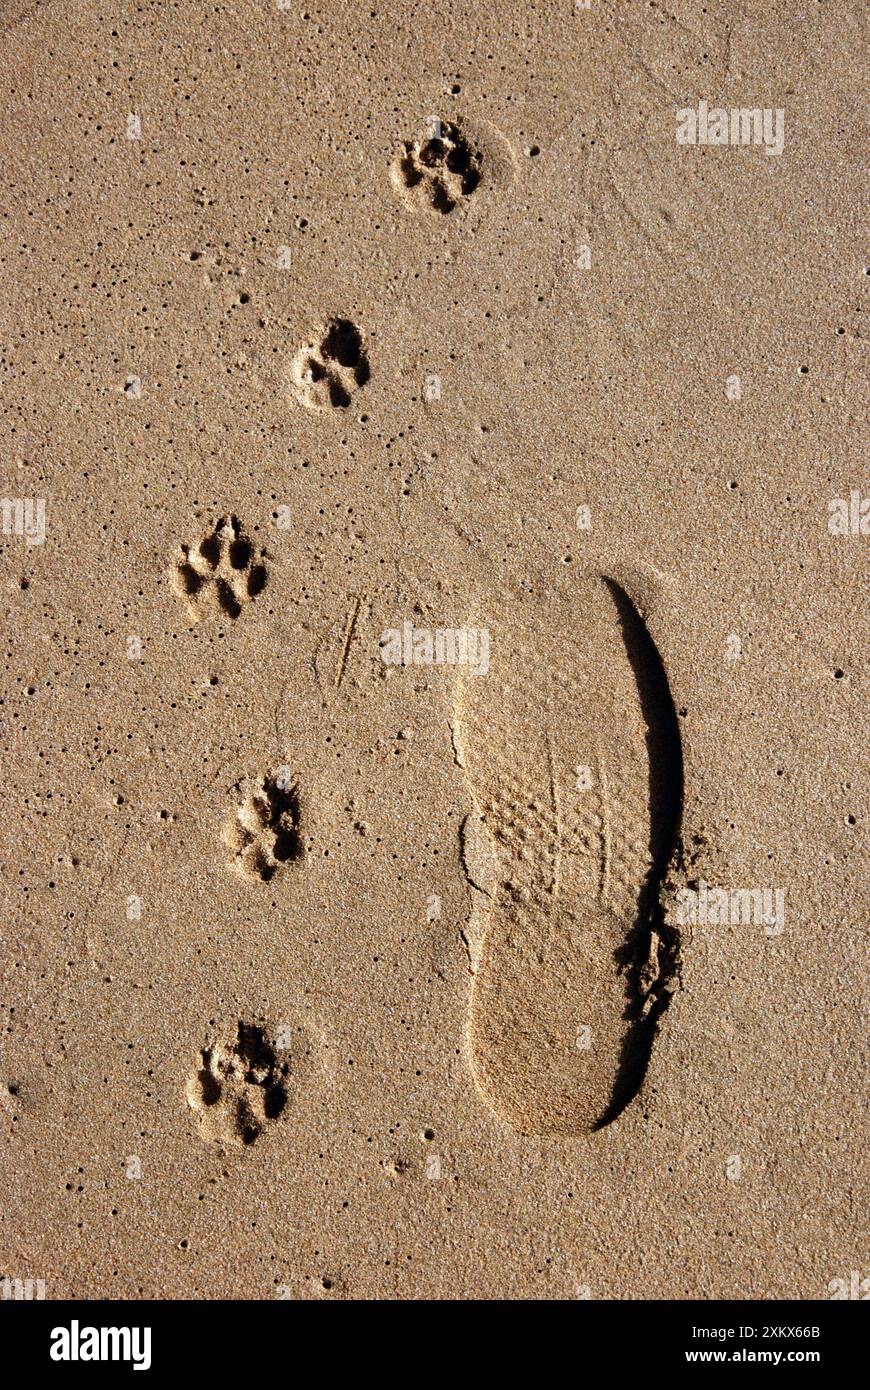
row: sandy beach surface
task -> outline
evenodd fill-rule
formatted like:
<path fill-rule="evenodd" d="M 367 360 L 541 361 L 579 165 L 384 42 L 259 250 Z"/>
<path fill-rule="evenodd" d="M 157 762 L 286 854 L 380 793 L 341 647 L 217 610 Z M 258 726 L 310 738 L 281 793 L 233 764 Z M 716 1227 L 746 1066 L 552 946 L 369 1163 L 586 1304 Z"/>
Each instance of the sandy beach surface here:
<path fill-rule="evenodd" d="M 862 6 L 845 3 L 434 3 L 238 0 L 204 4 L 4 1 L 2 339 L 4 647 L 0 717 L 4 796 L 0 941 L 0 1278 L 43 1281 L 46 1298 L 829 1299 L 866 1286 L 866 1075 L 868 484 L 859 311 L 869 269 L 860 223 Z"/>

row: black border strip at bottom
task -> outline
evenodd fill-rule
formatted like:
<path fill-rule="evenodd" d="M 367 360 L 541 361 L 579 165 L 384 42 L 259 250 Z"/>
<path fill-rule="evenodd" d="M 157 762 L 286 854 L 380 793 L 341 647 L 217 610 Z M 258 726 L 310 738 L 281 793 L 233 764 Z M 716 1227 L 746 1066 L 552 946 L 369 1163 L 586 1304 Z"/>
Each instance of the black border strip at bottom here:
<path fill-rule="evenodd" d="M 541 1303 L 536 1304 L 534 1322 L 526 1333 L 522 1326 L 526 1304 L 510 1305 L 511 1322 L 502 1337 L 493 1340 L 488 1307 L 504 1310 L 505 1304 L 478 1305 L 477 1338 L 482 1365 L 521 1354 L 549 1360 L 554 1351 L 582 1371 L 663 1373 L 683 1366 L 691 1373 L 718 1365 L 733 1373 L 744 1366 L 765 1365 L 772 1374 L 799 1365 L 830 1374 L 862 1364 L 857 1313 L 834 1302 L 740 1302 L 579 1301 L 550 1308 L 545 1341 L 541 1337 Z M 1 1300 L 4 1359 L 14 1355 L 17 1375 L 35 1369 L 61 1380 L 80 1375 L 92 1380 L 101 1371 L 165 1375 L 167 1371 L 208 1375 L 249 1375 L 256 1367 L 273 1376 L 288 1352 L 293 1356 L 287 1373 L 299 1374 L 299 1351 L 317 1355 L 321 1372 L 334 1358 L 333 1344 L 322 1337 L 343 1314 L 324 1300 L 312 1307 L 288 1302 L 45 1301 Z M 432 1375 L 442 1361 L 445 1374 L 457 1375 L 459 1347 L 445 1332 L 443 1308 L 425 1343 L 416 1348 L 421 1361 L 409 1366 L 399 1344 L 387 1346 L 370 1325 L 354 1342 L 342 1341 L 341 1356 L 392 1374 Z"/>

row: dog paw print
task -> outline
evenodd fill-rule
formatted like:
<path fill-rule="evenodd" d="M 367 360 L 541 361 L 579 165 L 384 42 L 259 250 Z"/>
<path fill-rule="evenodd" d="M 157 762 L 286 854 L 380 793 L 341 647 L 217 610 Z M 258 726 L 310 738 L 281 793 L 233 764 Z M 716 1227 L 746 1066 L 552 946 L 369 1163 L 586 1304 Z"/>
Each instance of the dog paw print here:
<path fill-rule="evenodd" d="M 247 878 L 264 882 L 270 881 L 281 866 L 302 856 L 303 850 L 299 829 L 300 812 L 297 786 L 288 769 L 279 769 L 276 774 L 238 784 L 240 803 L 226 824 L 223 834 L 224 843 L 233 851 L 233 866 Z"/>
<path fill-rule="evenodd" d="M 204 1138 L 240 1147 L 252 1144 L 270 1123 L 275 1121 L 285 1109 L 288 1096 L 289 1057 L 282 1058 L 280 1049 L 262 1026 L 240 1021 L 233 1041 L 214 1043 L 201 1051 L 194 1069 L 187 1082 L 186 1095 L 188 1103 L 198 1117 L 200 1132 Z"/>
<path fill-rule="evenodd" d="M 349 319 L 336 318 L 330 321 L 317 340 L 303 345 L 294 358 L 291 370 L 292 390 L 297 399 L 307 408 L 320 411 L 330 408 L 345 408 L 350 404 L 353 393 L 370 379 L 370 369 L 361 332 Z"/>
<path fill-rule="evenodd" d="M 448 214 L 470 196 L 479 185 L 481 177 L 481 155 L 465 138 L 456 123 L 438 123 L 436 134 L 421 140 L 405 141 L 392 169 L 393 183 L 404 198 L 424 210 Z"/>
<path fill-rule="evenodd" d="M 172 581 L 174 589 L 186 602 L 190 616 L 197 621 L 210 617 L 224 615 L 236 620 L 247 602 L 256 597 L 263 589 L 267 581 L 267 567 L 255 558 L 254 547 L 235 516 L 225 516 L 217 524 L 214 530 L 195 547 L 183 546 L 174 567 Z"/>

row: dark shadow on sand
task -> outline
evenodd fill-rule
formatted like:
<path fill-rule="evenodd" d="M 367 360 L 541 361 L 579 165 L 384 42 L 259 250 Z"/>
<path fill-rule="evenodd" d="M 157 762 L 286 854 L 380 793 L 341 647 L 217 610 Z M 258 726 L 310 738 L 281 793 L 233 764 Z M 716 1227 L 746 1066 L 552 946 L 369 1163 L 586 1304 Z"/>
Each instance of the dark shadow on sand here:
<path fill-rule="evenodd" d="M 614 954 L 618 967 L 626 976 L 627 1007 L 624 1015 L 630 1022 L 623 1044 L 610 1102 L 594 1129 L 601 1129 L 615 1120 L 638 1093 L 646 1073 L 660 1018 L 672 998 L 665 985 L 675 972 L 679 946 L 679 935 L 665 924 L 660 897 L 662 883 L 679 843 L 684 794 L 683 756 L 678 719 L 662 659 L 644 621 L 625 591 L 613 579 L 604 579 L 616 607 L 645 722 L 649 766 L 650 868 L 638 895 L 637 916 L 623 946 Z M 657 946 L 658 974 L 651 986 L 645 987 L 643 973 L 654 938 Z M 645 1015 L 640 1014 L 648 998 L 650 1002 Z"/>

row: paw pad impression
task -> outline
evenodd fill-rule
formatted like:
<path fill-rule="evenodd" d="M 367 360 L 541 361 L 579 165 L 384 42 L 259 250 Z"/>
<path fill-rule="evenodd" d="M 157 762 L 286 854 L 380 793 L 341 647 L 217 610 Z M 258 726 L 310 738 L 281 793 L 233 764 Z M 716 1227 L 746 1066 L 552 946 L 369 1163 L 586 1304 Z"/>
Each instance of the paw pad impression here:
<path fill-rule="evenodd" d="M 188 1080 L 186 1091 L 188 1105 L 198 1115 L 202 1137 L 238 1146 L 249 1146 L 257 1139 L 269 1123 L 274 1122 L 286 1107 L 288 1092 L 287 1080 L 290 1068 L 289 1060 L 282 1057 L 262 1026 L 240 1022 L 235 1037 L 230 1043 L 215 1043 L 202 1050 L 195 1068 Z"/>
<path fill-rule="evenodd" d="M 297 400 L 308 409 L 321 411 L 331 408 L 345 408 L 350 404 L 352 395 L 370 379 L 370 369 L 361 332 L 348 318 L 333 318 L 316 340 L 302 345 L 294 357 L 291 369 L 291 390 Z"/>
<path fill-rule="evenodd" d="M 466 139 L 457 124 L 439 121 L 436 134 L 421 140 L 405 141 L 392 169 L 393 182 L 402 196 L 424 210 L 447 215 L 467 199 L 480 184 L 481 156 Z"/>
<path fill-rule="evenodd" d="M 189 614 L 196 621 L 215 616 L 238 618 L 244 606 L 264 589 L 268 577 L 265 565 L 255 560 L 254 547 L 235 516 L 228 515 L 220 519 L 214 529 L 196 546 L 182 546 L 172 574 L 172 587 L 186 602 Z"/>
<path fill-rule="evenodd" d="M 246 878 L 269 882 L 281 866 L 300 857 L 304 849 L 298 829 L 300 817 L 298 789 L 283 769 L 276 774 L 238 784 L 237 790 L 241 797 L 240 803 L 226 824 L 223 834 L 224 843 L 233 851 L 233 864 Z"/>

